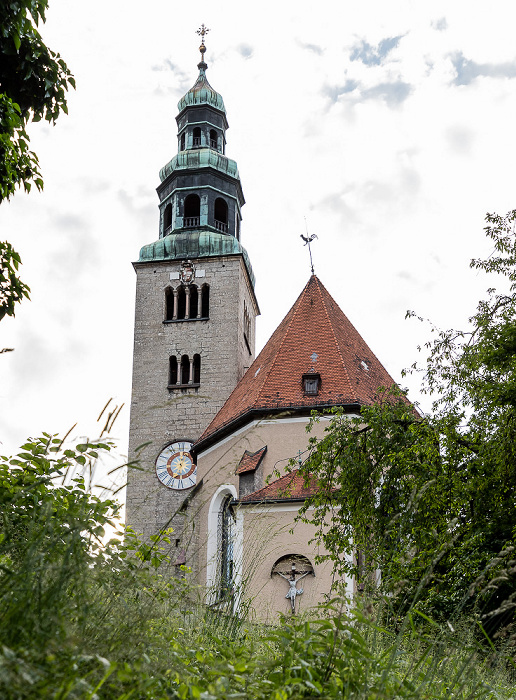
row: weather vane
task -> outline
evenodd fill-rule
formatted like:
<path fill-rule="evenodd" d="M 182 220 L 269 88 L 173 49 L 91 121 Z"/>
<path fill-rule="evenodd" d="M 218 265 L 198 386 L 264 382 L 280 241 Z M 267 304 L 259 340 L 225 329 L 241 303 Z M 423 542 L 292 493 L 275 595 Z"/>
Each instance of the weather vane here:
<path fill-rule="evenodd" d="M 309 253 L 310 257 L 311 271 L 312 275 L 314 275 L 314 269 L 311 250 L 311 246 L 310 245 L 313 240 L 318 238 L 316 234 L 309 235 L 305 216 L 305 223 L 306 231 L 307 235 L 305 236 L 301 234 L 300 236 L 305 242 L 304 246 L 308 245 Z"/>
<path fill-rule="evenodd" d="M 210 29 L 205 27 L 204 22 L 199 29 L 195 32 L 200 36 L 201 36 L 201 45 L 199 49 L 201 53 L 202 59 L 204 62 L 204 55 L 206 51 L 205 42 L 204 44 L 204 39 L 206 35 L 210 30 Z"/>

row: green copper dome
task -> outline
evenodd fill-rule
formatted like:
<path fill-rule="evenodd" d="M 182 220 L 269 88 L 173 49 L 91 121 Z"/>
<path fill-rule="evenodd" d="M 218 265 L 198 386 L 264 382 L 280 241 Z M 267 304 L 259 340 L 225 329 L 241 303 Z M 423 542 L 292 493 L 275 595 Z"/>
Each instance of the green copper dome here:
<path fill-rule="evenodd" d="M 202 61 L 198 64 L 199 71 L 199 75 L 196 82 L 193 86 L 181 99 L 178 103 L 179 114 L 188 106 L 207 104 L 215 108 L 224 113 L 226 112 L 222 96 L 213 89 L 206 78 L 206 74 L 207 64 Z"/>
<path fill-rule="evenodd" d="M 236 179 L 240 179 L 236 162 L 219 153 L 207 148 L 202 148 L 191 151 L 184 151 L 173 157 L 169 163 L 162 168 L 159 174 L 162 183 L 171 173 L 183 170 L 189 170 L 195 168 L 213 168 L 222 173 L 227 174 Z"/>
<path fill-rule="evenodd" d="M 255 279 L 247 252 L 235 237 L 230 235 L 202 230 L 190 230 L 177 234 L 169 235 L 141 248 L 138 262 L 147 262 L 171 260 L 197 259 L 205 257 L 241 255 L 247 268 L 251 282 L 254 289 Z"/>

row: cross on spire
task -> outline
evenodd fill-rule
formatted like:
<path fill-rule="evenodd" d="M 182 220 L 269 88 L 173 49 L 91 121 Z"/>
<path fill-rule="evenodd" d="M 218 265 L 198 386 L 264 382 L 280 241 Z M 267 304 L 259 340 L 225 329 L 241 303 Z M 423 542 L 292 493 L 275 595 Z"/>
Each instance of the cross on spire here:
<path fill-rule="evenodd" d="M 204 40 L 206 35 L 210 30 L 211 29 L 205 27 L 204 22 L 199 29 L 195 31 L 201 38 L 201 45 L 199 48 L 200 53 L 201 53 L 202 60 L 204 63 L 204 55 L 206 51 L 205 43 Z"/>

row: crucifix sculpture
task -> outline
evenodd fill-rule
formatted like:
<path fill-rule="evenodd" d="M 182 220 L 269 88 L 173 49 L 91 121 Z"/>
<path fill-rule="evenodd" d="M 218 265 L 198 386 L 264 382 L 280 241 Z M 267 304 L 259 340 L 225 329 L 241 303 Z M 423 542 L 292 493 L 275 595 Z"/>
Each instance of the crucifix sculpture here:
<path fill-rule="evenodd" d="M 294 564 L 293 562 L 290 577 L 278 571 L 274 572 L 285 579 L 289 584 L 289 590 L 285 596 L 285 598 L 290 599 L 292 614 L 295 614 L 295 602 L 297 596 L 303 594 L 304 590 L 303 588 L 297 588 L 297 583 L 310 573 L 315 576 L 314 570 L 302 572 L 296 570 L 295 562 Z M 296 578 L 296 574 L 301 574 L 297 580 Z"/>

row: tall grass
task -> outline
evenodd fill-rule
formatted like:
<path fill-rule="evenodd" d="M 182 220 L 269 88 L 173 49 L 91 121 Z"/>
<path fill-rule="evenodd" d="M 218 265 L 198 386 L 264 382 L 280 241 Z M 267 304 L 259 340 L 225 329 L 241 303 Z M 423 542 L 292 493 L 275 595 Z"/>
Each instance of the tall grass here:
<path fill-rule="evenodd" d="M 109 700 L 177 698 L 345 698 L 508 698 L 513 696 L 511 655 L 484 638 L 476 621 L 439 625 L 413 608 L 392 626 L 391 600 L 375 600 L 352 609 L 347 601 L 338 598 L 304 617 L 281 618 L 273 628 L 249 622 L 242 607 L 238 612 L 205 606 L 202 590 L 190 581 L 187 568 L 180 579 L 164 575 L 169 532 L 160 533 L 152 543 L 143 543 L 130 530 L 106 544 L 104 535 L 109 527 L 120 533 L 117 502 L 94 497 L 80 475 L 66 478 L 79 467 L 89 468 L 110 443 L 100 441 L 70 446 L 49 435 L 26 443 L 17 457 L 0 459 L 0 699 L 12 700 L 39 698 Z"/>

